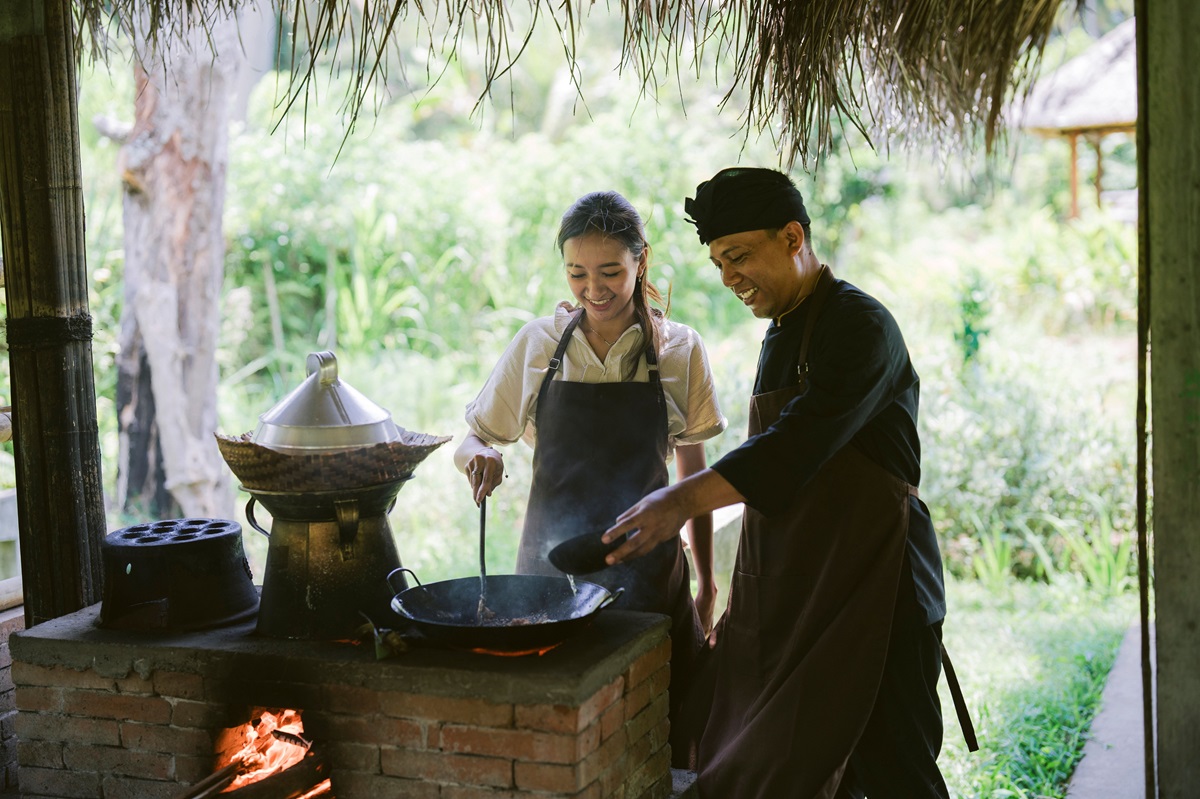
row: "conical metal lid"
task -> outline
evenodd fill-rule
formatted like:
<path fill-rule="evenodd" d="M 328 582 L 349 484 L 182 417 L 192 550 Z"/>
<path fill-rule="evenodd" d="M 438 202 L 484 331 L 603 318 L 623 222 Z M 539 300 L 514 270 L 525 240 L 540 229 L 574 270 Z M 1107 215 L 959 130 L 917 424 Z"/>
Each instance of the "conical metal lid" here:
<path fill-rule="evenodd" d="M 318 451 L 334 451 L 394 441 L 400 439 L 400 432 L 388 412 L 339 379 L 336 358 L 332 351 L 309 353 L 306 361 L 308 377 L 295 389 L 262 416 L 252 440 L 261 445 L 285 452 L 308 453 Z"/>

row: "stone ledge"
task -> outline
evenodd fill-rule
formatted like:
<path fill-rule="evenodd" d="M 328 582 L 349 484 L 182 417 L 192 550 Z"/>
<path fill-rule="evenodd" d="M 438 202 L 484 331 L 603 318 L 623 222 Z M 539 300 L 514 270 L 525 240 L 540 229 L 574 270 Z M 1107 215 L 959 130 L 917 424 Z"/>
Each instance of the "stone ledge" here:
<path fill-rule="evenodd" d="M 270 639 L 256 634 L 252 621 L 211 630 L 183 633 L 139 632 L 104 629 L 95 625 L 99 610 L 98 604 L 11 635 L 10 645 L 15 662 L 46 667 L 60 666 L 118 679 L 145 672 L 152 660 L 154 669 L 203 674 L 221 673 L 221 666 L 237 662 L 241 673 L 288 674 L 296 682 L 329 681 L 348 686 L 373 686 L 394 681 L 405 690 L 445 696 L 481 696 L 495 702 L 578 704 L 604 686 L 605 675 L 618 674 L 661 642 L 669 627 L 668 616 L 608 609 L 597 614 L 592 624 L 544 655 L 508 658 L 471 654 L 453 650 L 417 647 L 385 660 L 377 660 L 370 646 L 333 642 Z"/>

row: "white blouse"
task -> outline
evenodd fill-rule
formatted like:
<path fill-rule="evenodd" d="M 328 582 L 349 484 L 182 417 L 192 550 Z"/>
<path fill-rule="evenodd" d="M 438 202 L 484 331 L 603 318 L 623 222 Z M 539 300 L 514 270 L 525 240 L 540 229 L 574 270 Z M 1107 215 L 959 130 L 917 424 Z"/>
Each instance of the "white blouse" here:
<path fill-rule="evenodd" d="M 531 447 L 535 442 L 537 397 L 550 361 L 570 320 L 571 303 L 561 302 L 552 317 L 537 318 L 523 326 L 506 349 L 477 397 L 466 408 L 465 420 L 473 432 L 489 444 L 507 444 L 523 438 Z M 667 407 L 668 444 L 672 453 L 676 445 L 694 444 L 716 436 L 728 425 L 719 408 L 707 355 L 700 336 L 686 325 L 663 319 L 659 371 Z M 586 339 L 582 326 L 575 327 L 556 379 L 587 383 L 620 382 L 624 380 L 628 358 L 639 359 L 634 382 L 649 382 L 640 323 L 626 329 L 611 348 L 605 360 L 601 361 Z"/>

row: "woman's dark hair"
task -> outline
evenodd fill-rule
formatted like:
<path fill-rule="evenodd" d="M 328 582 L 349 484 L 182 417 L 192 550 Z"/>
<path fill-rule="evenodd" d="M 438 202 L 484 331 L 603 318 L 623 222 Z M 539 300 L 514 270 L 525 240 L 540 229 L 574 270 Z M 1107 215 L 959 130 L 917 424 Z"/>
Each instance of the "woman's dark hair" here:
<path fill-rule="evenodd" d="M 598 191 L 583 195 L 563 215 L 557 237 L 557 246 L 562 255 L 566 240 L 596 232 L 620 243 L 639 261 L 646 256 L 647 267 L 637 279 L 633 295 L 635 315 L 649 339 L 656 357 L 660 351 L 662 319 L 670 304 L 648 278 L 648 264 L 650 251 L 641 217 L 629 201 L 616 191 Z M 650 302 L 660 305 L 664 310 L 651 309 Z M 637 358 L 633 362 L 636 369 Z"/>

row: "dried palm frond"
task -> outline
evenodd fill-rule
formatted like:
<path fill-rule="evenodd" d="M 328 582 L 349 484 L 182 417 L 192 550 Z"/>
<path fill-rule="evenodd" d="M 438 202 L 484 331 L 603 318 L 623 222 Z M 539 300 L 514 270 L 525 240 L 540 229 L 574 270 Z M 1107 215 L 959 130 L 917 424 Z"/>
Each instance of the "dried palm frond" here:
<path fill-rule="evenodd" d="M 822 153 L 830 145 L 834 124 L 843 119 L 875 139 L 901 133 L 927 140 L 971 140 L 981 132 L 992 149 L 1008 95 L 1024 89 L 1063 5 L 1072 0 L 676 0 L 621 0 L 625 39 L 621 66 L 633 69 L 646 87 L 655 85 L 661 71 L 678 73 L 684 64 L 701 74 L 708 55 L 733 66 L 724 101 L 739 97 L 745 127 L 776 130 L 788 162 Z M 291 25 L 292 43 L 302 53 L 292 74 L 291 103 L 305 96 L 324 53 L 344 52 L 354 76 L 347 100 L 352 116 L 358 112 L 374 82 L 382 77 L 387 49 L 397 45 L 397 22 L 412 14 L 425 25 L 429 45 L 451 55 L 471 36 L 485 53 L 485 96 L 524 52 L 533 30 L 513 31 L 513 3 L 488 0 L 272 0 Z M 144 4 L 149 10 L 150 40 L 158 30 L 199 24 L 256 0 L 76 0 L 80 29 L 91 31 L 92 42 L 101 41 L 105 15 L 129 15 Z M 524 0 L 530 27 L 544 13 L 557 26 L 569 64 L 575 66 L 576 42 L 593 0 Z"/>

